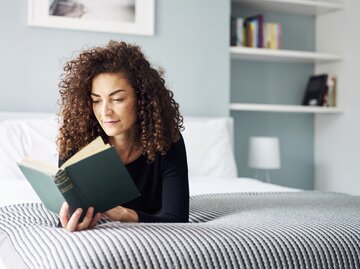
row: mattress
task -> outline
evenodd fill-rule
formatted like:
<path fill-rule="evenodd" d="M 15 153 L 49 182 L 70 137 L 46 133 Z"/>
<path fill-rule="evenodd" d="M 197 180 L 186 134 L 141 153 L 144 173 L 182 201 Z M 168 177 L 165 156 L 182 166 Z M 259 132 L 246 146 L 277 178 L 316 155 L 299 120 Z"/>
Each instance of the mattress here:
<path fill-rule="evenodd" d="M 53 114 L 0 113 L 0 258 L 8 268 L 359 268 L 360 243 L 360 197 L 342 194 L 299 190 L 262 182 L 248 178 L 238 178 L 232 143 L 232 121 L 228 119 L 186 118 L 184 136 L 188 156 L 190 195 L 190 223 L 130 223 L 112 222 L 104 219 L 92 230 L 70 233 L 57 226 L 58 216 L 46 210 L 17 167 L 16 162 L 28 155 L 53 163 L 57 163 L 55 139 L 57 127 Z"/>
<path fill-rule="evenodd" d="M 93 230 L 70 233 L 56 226 L 58 220 L 56 215 L 48 212 L 41 204 L 35 203 L 8 206 L 0 208 L 0 254 L 6 266 L 17 268 L 360 268 L 360 197 L 342 194 L 310 191 L 300 192 L 253 192 L 199 195 L 191 197 L 190 223 L 175 224 L 171 223 L 127 223 L 103 221 Z"/>

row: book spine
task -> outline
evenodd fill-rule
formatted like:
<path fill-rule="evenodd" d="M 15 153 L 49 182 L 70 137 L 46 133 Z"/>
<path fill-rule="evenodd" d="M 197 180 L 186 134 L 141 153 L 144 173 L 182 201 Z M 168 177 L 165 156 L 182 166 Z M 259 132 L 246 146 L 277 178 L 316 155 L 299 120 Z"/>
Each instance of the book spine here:
<path fill-rule="evenodd" d="M 258 42 L 257 47 L 260 48 L 264 48 L 264 17 L 261 13 L 258 17 Z"/>
<path fill-rule="evenodd" d="M 336 105 L 336 78 L 334 75 L 330 74 L 328 75 L 327 86 L 328 90 L 327 93 L 328 93 L 326 106 L 333 107 L 337 106 Z"/>
<path fill-rule="evenodd" d="M 277 27 L 275 23 L 271 23 L 271 49 L 277 49 Z"/>
<path fill-rule="evenodd" d="M 336 99 L 337 99 L 336 96 L 337 80 L 335 76 L 332 76 L 333 85 L 332 88 L 332 92 L 330 98 L 331 105 L 332 107 L 336 107 L 337 104 Z"/>
<path fill-rule="evenodd" d="M 240 17 L 239 16 L 236 20 L 236 45 L 242 47 L 244 46 L 243 38 L 244 34 L 244 29 L 243 25 L 244 19 Z"/>
<path fill-rule="evenodd" d="M 256 48 L 258 43 L 258 21 L 256 20 L 252 20 L 254 21 L 251 21 L 252 39 L 253 37 L 251 47 Z"/>
<path fill-rule="evenodd" d="M 82 208 L 83 210 L 80 220 L 82 220 L 86 213 L 88 206 L 83 197 L 81 193 L 73 183 L 69 176 L 67 174 L 65 170 L 60 169 L 54 177 L 54 181 L 64 198 L 69 205 L 69 212 L 71 216 L 74 213 L 77 208 Z"/>
<path fill-rule="evenodd" d="M 281 49 L 282 45 L 282 25 L 278 23 L 276 24 L 277 26 L 277 49 Z"/>
<path fill-rule="evenodd" d="M 230 45 L 232 46 L 236 46 L 237 40 L 237 22 L 235 17 L 231 17 L 230 24 L 231 29 L 230 38 Z"/>
<path fill-rule="evenodd" d="M 271 47 L 271 23 L 265 23 L 264 28 L 265 29 L 264 32 L 264 48 L 266 48 L 270 49 Z"/>

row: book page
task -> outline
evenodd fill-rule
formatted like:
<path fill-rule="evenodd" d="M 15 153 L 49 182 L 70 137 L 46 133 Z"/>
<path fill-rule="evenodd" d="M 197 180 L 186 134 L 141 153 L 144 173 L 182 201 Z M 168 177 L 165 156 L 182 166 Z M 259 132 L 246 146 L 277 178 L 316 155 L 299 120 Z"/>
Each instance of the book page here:
<path fill-rule="evenodd" d="M 105 144 L 100 136 L 94 140 L 75 154 L 64 163 L 60 168 L 62 169 L 66 168 L 66 167 L 86 158 L 104 150 L 110 147 L 110 145 L 109 144 Z"/>
<path fill-rule="evenodd" d="M 25 157 L 19 164 L 36 170 L 44 172 L 50 175 L 52 175 L 56 174 L 58 170 L 57 166 L 42 162 L 42 161 L 32 159 L 31 157 Z"/>

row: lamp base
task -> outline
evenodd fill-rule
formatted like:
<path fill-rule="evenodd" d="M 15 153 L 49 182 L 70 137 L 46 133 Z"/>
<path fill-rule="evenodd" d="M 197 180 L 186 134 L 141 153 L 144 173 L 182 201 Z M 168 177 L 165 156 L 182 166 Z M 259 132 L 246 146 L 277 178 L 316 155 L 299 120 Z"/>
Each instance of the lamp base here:
<path fill-rule="evenodd" d="M 269 183 L 271 182 L 270 179 L 269 171 L 267 170 L 256 170 L 255 175 L 255 179 L 257 179 L 264 182 Z"/>

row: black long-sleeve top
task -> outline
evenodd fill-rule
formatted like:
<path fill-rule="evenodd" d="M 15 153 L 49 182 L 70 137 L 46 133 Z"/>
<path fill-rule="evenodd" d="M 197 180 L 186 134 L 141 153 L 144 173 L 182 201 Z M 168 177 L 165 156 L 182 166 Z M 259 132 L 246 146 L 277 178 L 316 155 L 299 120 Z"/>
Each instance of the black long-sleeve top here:
<path fill-rule="evenodd" d="M 147 163 L 147 157 L 142 155 L 134 161 L 125 166 L 128 170 L 140 192 L 141 196 L 123 205 L 125 207 L 135 210 L 139 218 L 139 222 L 188 222 L 189 212 L 189 198 L 188 173 L 185 144 L 182 136 L 178 141 L 172 144 L 170 150 L 164 155 L 157 154 L 153 162 Z M 65 161 L 59 160 L 59 167 Z"/>

